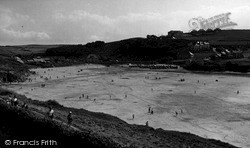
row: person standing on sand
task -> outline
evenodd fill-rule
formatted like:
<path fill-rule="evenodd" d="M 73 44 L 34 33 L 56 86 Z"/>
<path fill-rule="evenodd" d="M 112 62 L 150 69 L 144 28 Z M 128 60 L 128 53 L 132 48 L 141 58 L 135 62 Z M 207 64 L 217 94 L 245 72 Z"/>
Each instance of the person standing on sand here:
<path fill-rule="evenodd" d="M 134 119 L 134 113 L 132 116 L 132 119 Z"/>
<path fill-rule="evenodd" d="M 152 112 L 151 111 L 150 112 L 151 108 L 150 106 L 148 109 L 148 113 Z"/>
<path fill-rule="evenodd" d="M 146 121 L 146 126 L 148 126 L 148 121 Z"/>
<path fill-rule="evenodd" d="M 67 118 L 68 122 L 69 127 L 70 126 L 73 120 L 72 116 L 72 112 L 70 111 L 68 114 Z"/>
<path fill-rule="evenodd" d="M 152 107 L 151 112 L 152 115 L 154 112 Z"/>

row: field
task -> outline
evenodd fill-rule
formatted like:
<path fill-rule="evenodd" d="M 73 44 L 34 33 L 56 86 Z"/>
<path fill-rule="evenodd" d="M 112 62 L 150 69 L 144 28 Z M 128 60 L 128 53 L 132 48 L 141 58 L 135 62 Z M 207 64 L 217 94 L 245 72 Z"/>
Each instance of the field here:
<path fill-rule="evenodd" d="M 60 45 L 21 45 L 19 46 L 0 46 L 0 54 L 5 55 L 29 55 L 40 54 L 44 54 L 47 49 L 50 48 L 58 47 Z"/>
<path fill-rule="evenodd" d="M 250 90 L 249 92 L 250 82 L 249 77 L 245 76 L 239 76 L 208 74 L 198 74 L 181 72 L 165 71 L 155 71 L 144 69 L 135 69 L 116 67 L 106 67 L 99 65 L 84 65 L 80 66 L 65 67 L 44 69 L 32 69 L 38 73 L 29 78 L 33 81 L 5 86 L 11 89 L 30 98 L 40 100 L 55 100 L 61 104 L 68 107 L 81 108 L 96 112 L 104 112 L 116 116 L 130 124 L 139 124 L 144 125 L 148 121 L 149 126 L 156 128 L 162 128 L 168 130 L 173 130 L 193 133 L 206 138 L 214 138 L 237 146 L 246 147 L 250 147 Z M 147 112 L 149 108 L 153 108 L 153 114 Z M 179 80 L 184 78 L 184 82 Z M 45 83 L 45 87 L 40 86 Z"/>
<path fill-rule="evenodd" d="M 198 40 L 209 41 L 211 45 L 232 45 L 236 46 L 237 45 L 241 45 L 248 46 L 250 43 L 249 34 L 250 36 L 250 31 L 248 30 L 221 30 L 221 31 L 210 34 L 207 34 L 195 36 L 182 37 L 185 39 L 190 40 Z"/>

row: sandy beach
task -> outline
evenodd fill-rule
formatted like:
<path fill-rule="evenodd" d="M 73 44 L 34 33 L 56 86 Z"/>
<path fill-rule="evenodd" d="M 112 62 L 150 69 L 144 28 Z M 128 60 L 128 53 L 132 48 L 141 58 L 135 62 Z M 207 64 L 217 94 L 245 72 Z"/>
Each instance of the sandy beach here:
<path fill-rule="evenodd" d="M 96 112 L 102 112 L 116 116 L 130 124 L 138 124 L 145 125 L 147 121 L 150 126 L 167 130 L 173 130 L 193 133 L 206 138 L 214 138 L 241 147 L 250 147 L 250 81 L 249 77 L 241 76 L 185 73 L 160 71 L 145 69 L 134 69 L 118 67 L 107 67 L 99 65 L 82 65 L 80 66 L 31 69 L 37 73 L 30 76 L 30 80 L 22 83 L 8 85 L 7 88 L 13 90 L 30 98 L 43 101 L 50 100 L 55 100 L 65 106 L 77 108 L 81 108 Z M 43 83 L 46 86 L 42 87 Z M 150 113 L 148 112 L 150 107 Z"/>

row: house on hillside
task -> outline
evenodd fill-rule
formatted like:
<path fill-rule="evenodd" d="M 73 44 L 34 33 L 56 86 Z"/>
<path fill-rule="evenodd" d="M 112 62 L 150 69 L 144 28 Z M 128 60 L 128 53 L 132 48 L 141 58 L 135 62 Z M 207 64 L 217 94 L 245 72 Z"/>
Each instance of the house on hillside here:
<path fill-rule="evenodd" d="M 178 31 L 174 30 L 172 30 L 168 32 L 168 36 L 172 38 L 182 38 L 183 34 L 183 31 L 176 30 Z"/>
<path fill-rule="evenodd" d="M 39 56 L 31 59 L 29 59 L 25 62 L 30 63 L 35 63 L 33 62 L 37 63 L 41 62 L 42 63 L 50 62 L 50 58 L 42 58 Z"/>
<path fill-rule="evenodd" d="M 20 62 L 20 63 L 24 64 L 24 60 L 23 62 L 22 59 L 19 57 L 15 57 L 16 61 Z"/>
<path fill-rule="evenodd" d="M 88 55 L 86 60 L 88 61 L 86 62 L 92 63 L 96 63 L 100 61 L 99 55 L 98 57 L 96 54 L 90 54 Z"/>
<path fill-rule="evenodd" d="M 210 44 L 208 42 L 202 41 L 197 41 L 194 47 L 194 51 L 198 51 L 203 50 L 210 49 Z"/>
<path fill-rule="evenodd" d="M 37 58 L 33 58 L 34 62 L 43 62 L 44 64 L 45 60 L 44 59 L 40 57 L 35 57 Z"/>

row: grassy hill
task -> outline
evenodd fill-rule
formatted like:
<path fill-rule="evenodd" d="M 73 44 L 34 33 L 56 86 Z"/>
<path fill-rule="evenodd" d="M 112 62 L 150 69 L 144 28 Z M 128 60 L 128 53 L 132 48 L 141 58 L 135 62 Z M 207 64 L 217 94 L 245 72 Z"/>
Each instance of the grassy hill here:
<path fill-rule="evenodd" d="M 146 38 L 135 38 L 108 43 L 104 43 L 100 44 L 99 42 L 94 42 L 89 44 L 83 45 L 66 46 L 62 46 L 54 48 L 51 48 L 46 51 L 45 55 L 50 56 L 64 55 L 71 56 L 81 56 L 86 58 L 90 54 L 94 54 L 98 56 L 102 62 L 109 61 L 111 62 L 118 61 L 130 62 L 135 61 L 142 61 L 163 62 L 167 62 L 171 60 L 182 59 L 189 58 L 188 49 L 188 43 L 191 41 L 180 39 L 174 40 L 166 37 L 164 38 L 156 38 L 158 37 L 150 39 Z"/>
<path fill-rule="evenodd" d="M 208 41 L 213 45 L 242 45 L 249 46 L 250 44 L 250 30 L 219 30 L 221 31 L 210 32 L 206 32 L 200 33 L 198 32 L 193 34 L 189 33 L 188 34 L 192 36 L 189 36 L 183 37 L 183 39 L 199 41 Z"/>
<path fill-rule="evenodd" d="M 60 45 L 17 45 L 15 46 L 0 46 L 0 54 L 5 55 L 29 55 L 42 54 L 49 48 L 57 47 Z"/>
<path fill-rule="evenodd" d="M 54 147 L 76 147 L 111 148 L 180 148 L 234 148 L 234 146 L 217 140 L 201 138 L 201 137 L 188 133 L 173 131 L 168 131 L 161 129 L 154 129 L 148 126 L 128 124 L 116 117 L 102 113 L 96 113 L 81 109 L 77 109 L 64 107 L 52 100 L 44 102 L 28 99 L 24 96 L 2 89 L 0 89 L 0 114 L 1 118 L 0 127 L 0 147 L 5 147 L 4 140 L 8 139 L 27 140 L 34 140 L 49 139 L 57 141 L 57 145 Z M 14 106 L 7 104 L 8 96 L 11 95 L 15 95 L 19 101 L 19 106 Z M 48 107 L 52 107 L 55 112 L 55 118 L 52 120 L 47 117 Z M 73 117 L 73 121 L 71 126 L 68 126 L 66 118 L 69 111 L 72 111 Z M 29 106 L 28 109 L 20 107 L 24 102 Z"/>

